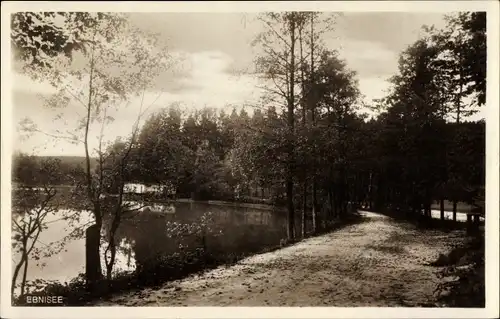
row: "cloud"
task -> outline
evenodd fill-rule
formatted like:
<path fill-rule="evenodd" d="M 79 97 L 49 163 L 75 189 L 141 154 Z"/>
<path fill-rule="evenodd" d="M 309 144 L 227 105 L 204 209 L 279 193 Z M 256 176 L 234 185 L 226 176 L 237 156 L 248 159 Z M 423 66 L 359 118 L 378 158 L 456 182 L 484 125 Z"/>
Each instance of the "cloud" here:
<path fill-rule="evenodd" d="M 339 50 L 340 56 L 346 60 L 348 67 L 356 71 L 360 77 L 370 77 L 368 78 L 381 77 L 386 78 L 393 74 L 397 71 L 397 54 L 394 52 L 385 48 L 380 42 L 375 42 L 356 40 L 349 40 L 342 43 Z"/>
<path fill-rule="evenodd" d="M 407 45 L 415 41 L 421 33 L 421 27 L 424 25 L 434 25 L 438 27 L 444 26 L 444 17 L 443 13 L 437 12 L 346 12 L 338 21 L 337 30 L 336 34 L 345 39 L 360 41 L 378 42 L 389 50 L 397 53 L 404 49 Z"/>
<path fill-rule="evenodd" d="M 238 13 L 135 13 L 130 16 L 137 25 L 147 31 L 158 33 L 162 42 L 167 43 L 174 62 L 170 70 L 159 75 L 150 91 L 145 94 L 143 107 L 149 107 L 146 116 L 173 103 L 180 103 L 183 109 L 187 111 L 205 106 L 223 108 L 227 105 L 243 105 L 258 101 L 261 91 L 257 88 L 258 80 L 247 72 L 234 72 L 252 68 L 252 62 L 255 54 L 249 42 L 262 30 L 262 25 L 254 20 L 255 15 Z M 383 97 L 390 84 L 385 80 L 396 72 L 399 52 L 418 38 L 420 29 L 423 24 L 443 25 L 443 16 L 438 13 L 371 13 L 348 12 L 338 22 L 334 32 L 325 36 L 326 45 L 332 49 L 339 49 L 341 57 L 345 59 L 349 68 L 357 72 L 361 91 L 368 103 L 374 98 Z M 80 104 L 72 103 L 64 111 L 64 118 L 54 121 L 54 117 L 61 111 L 44 108 L 42 101 L 56 91 L 49 84 L 32 82 L 28 77 L 15 73 L 13 77 L 14 93 L 14 117 L 18 120 L 24 116 L 29 116 L 38 122 L 45 129 L 73 127 L 83 109 Z M 129 134 L 139 111 L 142 97 L 134 96 L 125 104 L 119 105 L 109 113 L 116 120 L 105 128 L 108 141 Z M 82 154 L 83 148 L 59 141 L 54 145 L 48 146 L 44 153 L 60 153 L 62 148 L 67 154 Z M 48 136 L 38 135 L 29 141 L 23 141 L 19 146 L 27 150 L 36 145 L 47 144 Z M 100 128 L 92 126 L 92 132 L 98 132 Z M 92 141 L 98 136 L 93 133 Z"/>
<path fill-rule="evenodd" d="M 238 68 L 242 68 L 248 66 L 253 59 L 251 47 L 250 43 L 263 26 L 259 23 L 252 23 L 256 14 L 248 13 L 224 13 L 220 12 L 206 13 L 185 12 L 179 13 L 169 12 L 171 13 L 162 12 L 164 13 L 130 13 L 131 21 L 145 31 L 157 33 L 160 37 L 172 50 L 192 53 L 208 51 L 219 51 L 234 57 Z"/>
<path fill-rule="evenodd" d="M 172 88 L 166 87 L 167 92 L 172 93 L 173 100 L 174 99 L 199 108 L 208 105 L 212 107 L 223 107 L 227 104 L 240 104 L 250 100 L 255 100 L 258 94 L 257 85 L 257 80 L 253 77 L 249 75 L 234 75 L 230 69 L 234 61 L 233 57 L 221 51 L 201 51 L 203 52 L 186 53 L 189 69 L 185 76 L 177 80 Z"/>
<path fill-rule="evenodd" d="M 193 53 L 176 52 L 177 55 L 183 57 L 184 66 L 177 76 L 172 76 L 170 71 L 163 75 L 163 82 L 156 85 L 152 90 L 145 92 L 144 99 L 140 93 L 126 101 L 109 109 L 107 114 L 115 119 L 105 127 L 105 141 L 112 141 L 119 137 L 124 137 L 130 135 L 139 112 L 148 111 L 143 115 L 142 122 L 151 114 L 174 103 L 180 103 L 185 111 L 199 109 L 205 106 L 217 108 L 223 108 L 229 105 L 237 105 L 242 106 L 247 103 L 258 99 L 257 80 L 249 75 L 234 76 L 228 71 L 228 67 L 233 63 L 233 58 L 227 54 L 220 51 L 205 51 Z M 28 117 L 33 120 L 41 131 L 53 135 L 66 135 L 65 131 L 74 131 L 83 115 L 84 107 L 74 100 L 63 109 L 46 108 L 45 103 L 56 90 L 48 85 L 43 84 L 39 85 L 28 78 L 18 75 L 24 82 L 14 89 L 13 105 L 15 110 L 14 120 L 16 124 L 23 118 Z M 27 152 L 35 150 L 40 153 L 51 154 L 63 152 L 67 154 L 83 154 L 83 145 L 76 146 L 60 138 L 54 138 L 46 134 L 36 133 L 28 140 L 24 140 L 19 143 L 20 149 Z M 100 129 L 99 124 L 93 124 L 90 130 L 90 148 L 96 148 Z M 34 88 L 29 91 L 25 88 Z"/>
<path fill-rule="evenodd" d="M 373 99 L 377 99 L 386 96 L 387 91 L 391 84 L 384 79 L 379 77 L 364 77 L 359 79 L 359 86 L 360 90 L 365 96 L 366 102 L 371 103 Z"/>

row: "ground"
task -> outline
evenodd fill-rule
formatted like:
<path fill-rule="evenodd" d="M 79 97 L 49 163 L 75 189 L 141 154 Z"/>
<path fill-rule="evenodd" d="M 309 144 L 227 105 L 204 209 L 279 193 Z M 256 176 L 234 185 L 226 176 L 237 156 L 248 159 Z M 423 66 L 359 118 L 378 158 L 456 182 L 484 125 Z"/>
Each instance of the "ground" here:
<path fill-rule="evenodd" d="M 375 307 L 386 306 L 435 306 L 434 290 L 439 280 L 436 275 L 437 268 L 426 265 L 438 257 L 440 253 L 446 253 L 451 247 L 465 239 L 462 232 L 423 231 L 405 223 L 396 222 L 385 216 L 373 213 L 363 212 L 365 217 L 363 222 L 345 227 L 334 232 L 304 240 L 294 245 L 272 252 L 253 256 L 231 266 L 217 268 L 200 275 L 194 275 L 185 279 L 167 283 L 160 287 L 117 295 L 106 301 L 99 302 L 98 306 L 290 306 L 331 306 L 342 307 L 365 306 Z"/>

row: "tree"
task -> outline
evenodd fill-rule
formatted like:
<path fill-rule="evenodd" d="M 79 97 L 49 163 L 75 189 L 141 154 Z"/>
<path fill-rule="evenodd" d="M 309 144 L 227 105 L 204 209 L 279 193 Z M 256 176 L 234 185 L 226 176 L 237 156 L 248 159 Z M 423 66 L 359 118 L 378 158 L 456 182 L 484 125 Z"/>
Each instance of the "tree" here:
<path fill-rule="evenodd" d="M 178 106 L 173 105 L 151 116 L 142 127 L 138 137 L 138 160 L 136 164 L 138 172 L 136 176 L 140 176 L 140 180 L 148 184 L 152 184 L 168 186 L 173 185 L 176 193 L 184 187 L 182 185 L 186 183 L 186 175 L 189 168 L 191 151 L 182 141 L 182 112 Z"/>
<path fill-rule="evenodd" d="M 318 208 L 317 197 L 317 185 L 316 132 L 317 121 L 316 116 L 318 99 L 316 66 L 319 66 L 326 47 L 322 40 L 321 36 L 327 32 L 333 30 L 338 14 L 328 14 L 317 12 L 306 12 L 305 15 L 305 25 L 299 29 L 300 56 L 301 66 L 301 86 L 302 122 L 304 130 L 303 143 L 304 156 L 303 167 L 304 172 L 303 197 L 303 216 L 307 206 L 307 178 L 309 170 L 312 176 L 311 180 L 312 192 L 312 233 L 316 231 L 316 217 Z M 306 124 L 308 116 L 308 110 L 310 114 L 309 126 Z M 303 234 L 305 225 L 303 222 Z M 305 216 L 302 219 L 304 222 Z"/>
<path fill-rule="evenodd" d="M 142 95 L 138 120 L 147 109 L 144 105 L 144 93 L 158 74 L 168 68 L 169 57 L 165 49 L 154 35 L 147 34 L 136 28 L 120 15 L 116 14 L 103 15 L 90 13 L 85 17 L 83 26 L 79 29 L 78 38 L 83 45 L 77 63 L 60 55 L 54 55 L 52 68 L 38 68 L 30 72 L 48 80 L 59 90 L 49 102 L 59 105 L 67 106 L 71 103 L 79 104 L 86 111 L 70 137 L 77 143 L 83 144 L 86 159 L 85 174 L 87 199 L 95 220 L 96 237 L 100 237 L 104 215 L 102 198 L 106 187 L 103 166 L 105 155 L 103 149 L 104 128 L 113 119 L 106 115 L 109 108 L 117 106 L 133 97 Z M 101 123 L 97 150 L 92 150 L 89 143 L 91 123 Z M 93 152 L 99 158 L 97 172 L 91 170 L 91 158 Z M 99 239 L 92 249 L 95 254 L 99 254 Z M 111 211 L 119 212 L 121 203 Z M 121 167 L 128 159 L 122 158 Z M 96 261 L 96 267 L 100 268 L 100 263 Z M 131 143 L 135 143 L 135 133 Z M 101 273 L 97 269 L 94 273 Z"/>
<path fill-rule="evenodd" d="M 314 89 L 315 101 L 317 116 L 317 122 L 315 131 L 317 151 L 328 155 L 324 156 L 316 161 L 317 168 L 323 171 L 321 182 L 329 205 L 330 217 L 340 216 L 347 207 L 347 191 L 346 176 L 348 161 L 350 139 L 353 132 L 349 129 L 350 121 L 354 114 L 356 104 L 359 97 L 355 72 L 348 69 L 346 63 L 339 58 L 336 52 L 325 51 L 318 63 L 318 68 L 315 72 L 316 82 L 312 84 Z"/>
<path fill-rule="evenodd" d="M 435 62 L 439 52 L 439 48 L 430 44 L 424 39 L 420 39 L 406 49 L 401 55 L 399 63 L 399 73 L 392 78 L 393 89 L 385 101 L 389 106 L 385 120 L 385 131 L 381 137 L 385 142 L 383 146 L 389 160 L 386 164 L 390 167 L 391 175 L 387 167 L 388 175 L 384 179 L 388 185 L 379 185 L 380 190 L 386 189 L 388 193 L 383 196 L 403 209 L 410 208 L 416 213 L 420 213 L 422 206 L 426 215 L 430 217 L 430 206 L 439 182 L 444 180 L 442 165 L 442 154 L 444 140 L 435 137 L 443 137 L 444 121 L 442 117 L 442 105 L 445 101 L 439 70 Z"/>
<path fill-rule="evenodd" d="M 11 294 L 14 295 L 19 274 L 22 268 L 23 272 L 20 285 L 20 296 L 25 295 L 26 289 L 28 266 L 30 259 L 36 260 L 40 259 L 40 253 L 35 246 L 37 244 L 40 233 L 47 228 L 46 221 L 47 216 L 57 211 L 58 203 L 56 196 L 57 192 L 54 186 L 59 177 L 59 161 L 55 160 L 46 160 L 39 164 L 33 157 L 22 154 L 14 160 L 14 173 L 13 180 L 18 186 L 13 192 L 13 209 L 11 217 L 12 225 L 12 247 L 14 252 L 20 254 L 20 260 L 16 263 L 12 277 Z"/>
<path fill-rule="evenodd" d="M 63 53 L 67 58 L 72 58 L 74 52 L 85 51 L 90 42 L 88 38 L 83 37 L 86 28 L 90 27 L 97 21 L 108 19 L 112 15 L 105 13 L 98 13 L 94 14 L 86 12 L 17 12 L 11 15 L 11 46 L 13 50 L 15 59 L 26 62 L 25 69 L 32 69 L 49 68 L 54 67 L 58 56 Z M 36 76 L 38 72 L 29 72 L 30 75 Z"/>
<path fill-rule="evenodd" d="M 464 70 L 464 75 L 472 84 L 466 92 L 468 94 L 476 94 L 477 105 L 484 105 L 486 100 L 486 57 L 487 53 L 486 40 L 486 12 L 468 12 L 458 14 L 458 16 L 450 19 L 450 24 L 449 28 L 455 28 L 463 30 L 467 35 L 464 42 L 457 42 L 466 48 L 463 56 Z"/>
<path fill-rule="evenodd" d="M 438 30 L 431 28 L 426 28 L 430 39 L 439 50 L 440 54 L 436 62 L 440 67 L 440 73 L 444 76 L 440 84 L 446 90 L 447 98 L 445 109 L 446 114 L 453 114 L 456 125 L 449 128 L 448 146 L 449 150 L 448 163 L 448 180 L 441 185 L 442 193 L 448 193 L 448 197 L 453 201 L 454 221 L 456 217 L 457 199 L 463 197 L 464 193 L 461 189 L 465 182 L 461 177 L 462 172 L 457 170 L 460 165 L 455 162 L 460 162 L 460 154 L 453 151 L 459 149 L 452 143 L 459 132 L 460 123 L 469 116 L 477 112 L 479 107 L 485 103 L 486 87 L 486 14 L 482 12 L 461 12 L 446 17 L 447 24 L 444 29 Z M 442 208 L 441 214 L 444 218 L 444 212 Z M 443 208 L 443 198 L 440 204 Z"/>
<path fill-rule="evenodd" d="M 287 199 L 288 221 L 288 236 L 292 241 L 295 237 L 294 187 L 294 175 L 296 172 L 294 143 L 295 145 L 295 110 L 297 102 L 297 73 L 299 69 L 298 52 L 299 29 L 305 24 L 305 18 L 304 14 L 297 12 L 285 12 L 281 13 L 264 13 L 259 18 L 267 30 L 258 35 L 253 44 L 258 45 L 263 49 L 263 54 L 256 59 L 257 72 L 263 75 L 266 80 L 270 80 L 274 84 L 274 88 L 267 88 L 268 93 L 272 96 L 271 99 L 278 99 L 278 103 L 283 103 L 287 110 L 287 127 L 288 133 L 287 148 L 286 195 Z"/>

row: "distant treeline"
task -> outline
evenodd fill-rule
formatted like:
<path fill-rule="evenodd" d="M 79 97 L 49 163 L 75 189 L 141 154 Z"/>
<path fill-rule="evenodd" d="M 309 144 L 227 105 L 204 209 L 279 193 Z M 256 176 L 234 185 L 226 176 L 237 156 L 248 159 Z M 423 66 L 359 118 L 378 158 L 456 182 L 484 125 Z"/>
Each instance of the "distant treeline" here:
<path fill-rule="evenodd" d="M 16 152 L 12 158 L 12 180 L 14 184 L 32 186 L 43 185 L 44 181 L 50 178 L 46 175 L 49 166 L 56 165 L 58 174 L 50 177 L 51 185 L 74 185 L 75 179 L 80 178 L 84 175 L 86 163 L 86 158 L 82 156 L 42 156 L 32 155 Z M 98 164 L 97 159 L 91 157 L 90 162 L 91 169 L 95 170 Z M 50 172 L 54 175 L 52 171 Z"/>

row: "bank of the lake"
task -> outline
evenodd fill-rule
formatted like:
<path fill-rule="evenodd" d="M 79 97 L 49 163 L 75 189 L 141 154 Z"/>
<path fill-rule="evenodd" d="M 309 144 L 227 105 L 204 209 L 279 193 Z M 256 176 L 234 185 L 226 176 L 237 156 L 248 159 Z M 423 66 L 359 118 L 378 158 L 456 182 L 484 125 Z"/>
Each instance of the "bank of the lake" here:
<path fill-rule="evenodd" d="M 191 274 L 205 271 L 221 265 L 230 265 L 244 258 L 255 254 L 272 251 L 290 244 L 282 242 L 286 235 L 285 223 L 282 216 L 267 209 L 258 210 L 247 205 L 237 207 L 228 203 L 179 203 L 174 204 L 178 211 L 174 214 L 160 214 L 151 211 L 138 218 L 140 223 L 135 226 L 141 225 L 149 230 L 137 234 L 137 230 L 129 230 L 135 225 L 125 224 L 122 230 L 122 235 L 128 245 L 129 250 L 132 254 L 132 258 L 128 254 L 128 263 L 132 259 L 135 268 L 123 269 L 115 273 L 111 288 L 103 286 L 102 290 L 93 295 L 89 295 L 84 288 L 84 278 L 81 276 L 64 284 L 58 283 L 52 283 L 42 292 L 66 296 L 66 305 L 80 305 L 90 300 L 120 292 L 160 285 L 166 282 L 183 278 Z M 186 237 L 181 234 L 176 238 L 172 237 L 170 242 L 164 240 L 169 237 L 161 232 L 162 226 L 168 225 L 172 227 L 172 222 L 168 220 L 179 214 L 183 208 L 186 214 L 183 218 L 179 215 L 173 223 L 174 227 L 190 219 L 189 212 L 195 212 L 195 220 L 200 216 L 204 209 L 208 209 L 215 219 L 211 219 L 216 232 L 201 238 L 192 234 Z M 335 229 L 359 221 L 359 215 L 355 214 L 348 218 L 332 223 L 329 229 Z M 127 261 L 127 256 L 122 254 L 118 261 L 122 264 Z"/>
<path fill-rule="evenodd" d="M 281 247 L 286 236 L 286 216 L 285 211 L 267 204 L 218 201 L 195 201 L 188 199 L 160 201 L 140 204 L 148 204 L 134 218 L 124 221 L 117 235 L 120 244 L 114 273 L 115 281 L 113 291 L 136 289 L 174 280 L 225 264 L 231 264 L 247 256 L 273 250 Z M 60 252 L 36 262 L 31 262 L 28 274 L 28 281 L 41 280 L 51 283 L 60 293 L 71 294 L 74 287 L 83 285 L 83 276 L 85 261 L 84 238 L 74 238 L 66 243 L 64 249 Z M 49 222 L 48 229 L 43 232 L 40 238 L 40 245 L 49 245 L 78 225 L 70 225 L 56 215 Z M 82 211 L 79 224 L 84 225 L 92 221 L 92 214 Z M 88 298 L 80 292 L 71 297 L 71 304 L 77 304 Z M 307 220 L 306 227 L 310 230 L 311 222 Z M 300 230 L 300 220 L 297 220 L 297 230 Z M 344 223 L 349 224 L 353 220 L 349 220 Z"/>
<path fill-rule="evenodd" d="M 117 294 L 106 300 L 87 304 L 97 306 L 274 306 L 393 307 L 427 307 L 444 306 L 434 292 L 436 286 L 450 278 L 439 278 L 436 274 L 441 269 L 429 265 L 441 254 L 445 254 L 456 245 L 465 241 L 467 237 L 463 231 L 422 230 L 408 223 L 401 223 L 381 214 L 365 212 L 363 221 L 325 234 L 307 239 L 285 248 L 246 258 L 229 267 L 224 266 L 150 288 Z"/>

